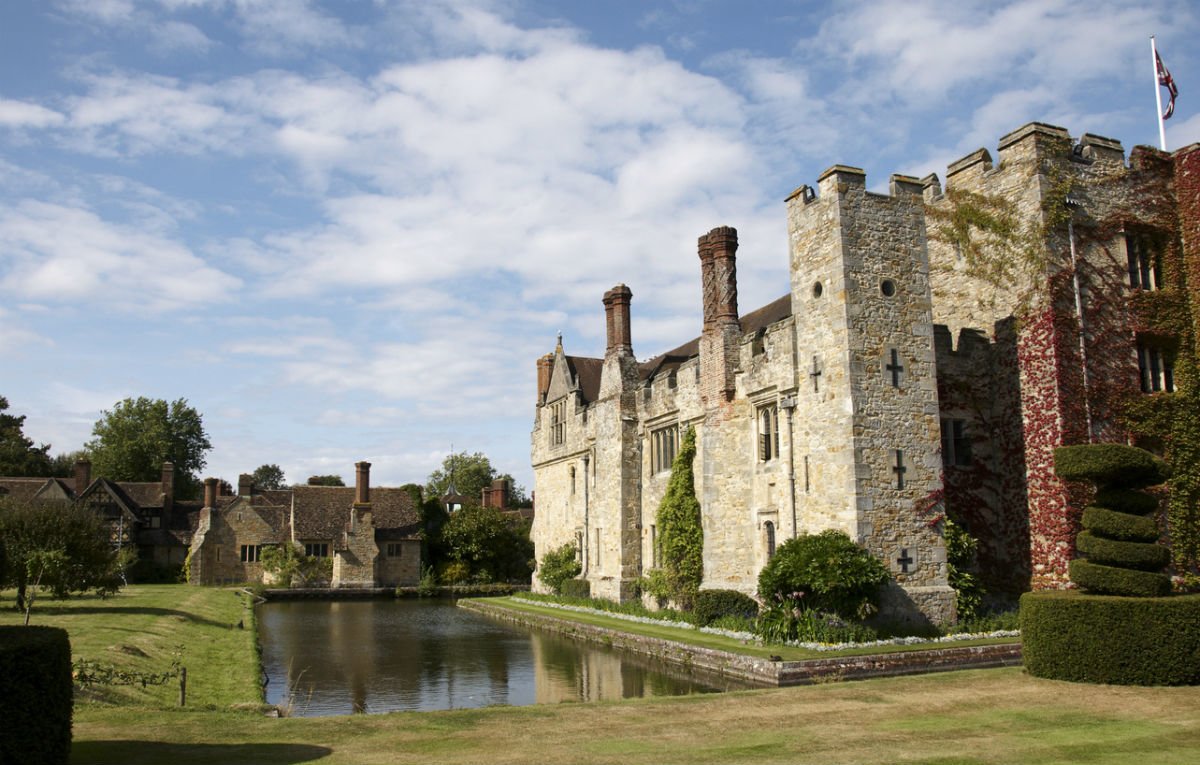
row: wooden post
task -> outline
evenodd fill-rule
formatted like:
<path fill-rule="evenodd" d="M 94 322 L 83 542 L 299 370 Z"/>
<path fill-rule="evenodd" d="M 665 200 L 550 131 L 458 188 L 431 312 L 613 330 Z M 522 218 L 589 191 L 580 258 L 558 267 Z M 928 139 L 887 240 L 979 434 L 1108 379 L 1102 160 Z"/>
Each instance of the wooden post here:
<path fill-rule="evenodd" d="M 180 672 L 179 695 L 179 706 L 184 708 L 186 702 L 187 671 L 186 667 L 181 667 Z"/>

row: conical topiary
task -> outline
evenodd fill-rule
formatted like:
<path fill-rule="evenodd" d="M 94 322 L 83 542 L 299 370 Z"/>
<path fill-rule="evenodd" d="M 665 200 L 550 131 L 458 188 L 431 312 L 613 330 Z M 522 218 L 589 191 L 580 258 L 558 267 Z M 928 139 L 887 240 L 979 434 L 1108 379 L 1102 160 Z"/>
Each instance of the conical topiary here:
<path fill-rule="evenodd" d="M 1148 516 L 1157 508 L 1157 499 L 1139 489 L 1160 483 L 1169 475 L 1165 463 L 1145 450 L 1119 444 L 1087 444 L 1055 449 L 1055 469 L 1058 477 L 1071 481 L 1091 481 L 1098 489 L 1093 504 L 1085 509 L 1082 520 L 1083 530 L 1076 539 L 1076 548 L 1086 558 L 1070 561 L 1069 570 L 1071 581 L 1086 591 L 1102 594 L 1149 597 L 1170 593 L 1170 580 L 1162 571 L 1169 561 L 1169 551 L 1157 543 L 1159 532 L 1154 519 Z"/>

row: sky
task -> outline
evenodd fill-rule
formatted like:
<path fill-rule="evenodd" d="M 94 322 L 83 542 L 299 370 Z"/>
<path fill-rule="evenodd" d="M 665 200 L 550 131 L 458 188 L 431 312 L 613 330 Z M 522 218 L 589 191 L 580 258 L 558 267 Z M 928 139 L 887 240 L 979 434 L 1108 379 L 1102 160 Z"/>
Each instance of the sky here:
<path fill-rule="evenodd" d="M 739 307 L 748 312 L 788 292 L 785 197 L 835 163 L 863 167 L 869 187 L 884 191 L 890 173 L 944 176 L 947 164 L 1034 120 L 1121 140 L 1125 147 L 1158 144 L 1150 34 L 1181 91 L 1165 134 L 1171 151 L 1200 139 L 1200 10 L 1187 0 L 1027 0 L 1005 3 L 964 0 L 740 0 L 3 0 L 0 4 L 0 389 L 30 437 L 56 454 L 81 448 L 101 414 L 126 397 L 185 399 L 200 412 L 213 447 L 203 474 L 231 480 L 268 462 L 280 465 L 291 482 L 333 472 L 352 482 L 354 461 L 371 461 L 373 485 L 423 482 L 451 451 L 485 452 L 495 467 L 532 490 L 529 450 L 535 407 L 535 364 L 561 334 L 569 355 L 604 355 L 603 292 L 619 282 L 631 287 L 634 354 L 647 359 L 700 334 L 700 290 L 696 238 L 720 224 L 738 228 Z"/>

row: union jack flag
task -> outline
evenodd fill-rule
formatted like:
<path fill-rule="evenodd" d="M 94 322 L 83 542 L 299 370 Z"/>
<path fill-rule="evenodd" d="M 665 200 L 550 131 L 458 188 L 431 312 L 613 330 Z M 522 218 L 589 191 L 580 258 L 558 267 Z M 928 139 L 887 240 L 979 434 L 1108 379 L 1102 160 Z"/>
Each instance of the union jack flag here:
<path fill-rule="evenodd" d="M 1175 102 L 1178 92 L 1177 87 L 1170 73 L 1165 66 L 1157 52 L 1155 52 L 1156 66 L 1158 80 L 1158 84 L 1167 88 L 1170 98 L 1168 103 L 1162 115 L 1163 120 L 1169 119 L 1173 114 L 1175 106 Z"/>

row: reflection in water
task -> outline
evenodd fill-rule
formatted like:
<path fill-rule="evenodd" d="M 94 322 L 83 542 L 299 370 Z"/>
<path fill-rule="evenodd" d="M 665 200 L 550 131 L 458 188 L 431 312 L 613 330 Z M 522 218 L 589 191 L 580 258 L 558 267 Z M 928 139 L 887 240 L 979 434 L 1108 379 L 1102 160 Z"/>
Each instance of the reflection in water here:
<path fill-rule="evenodd" d="M 263 604 L 258 613 L 264 668 L 269 679 L 267 702 L 292 707 L 295 715 L 315 715 L 476 707 L 498 704 L 522 705 L 706 692 L 746 686 L 718 677 L 704 677 L 632 654 L 507 625 L 457 608 L 445 601 L 381 600 L 342 602 L 301 601 Z"/>

